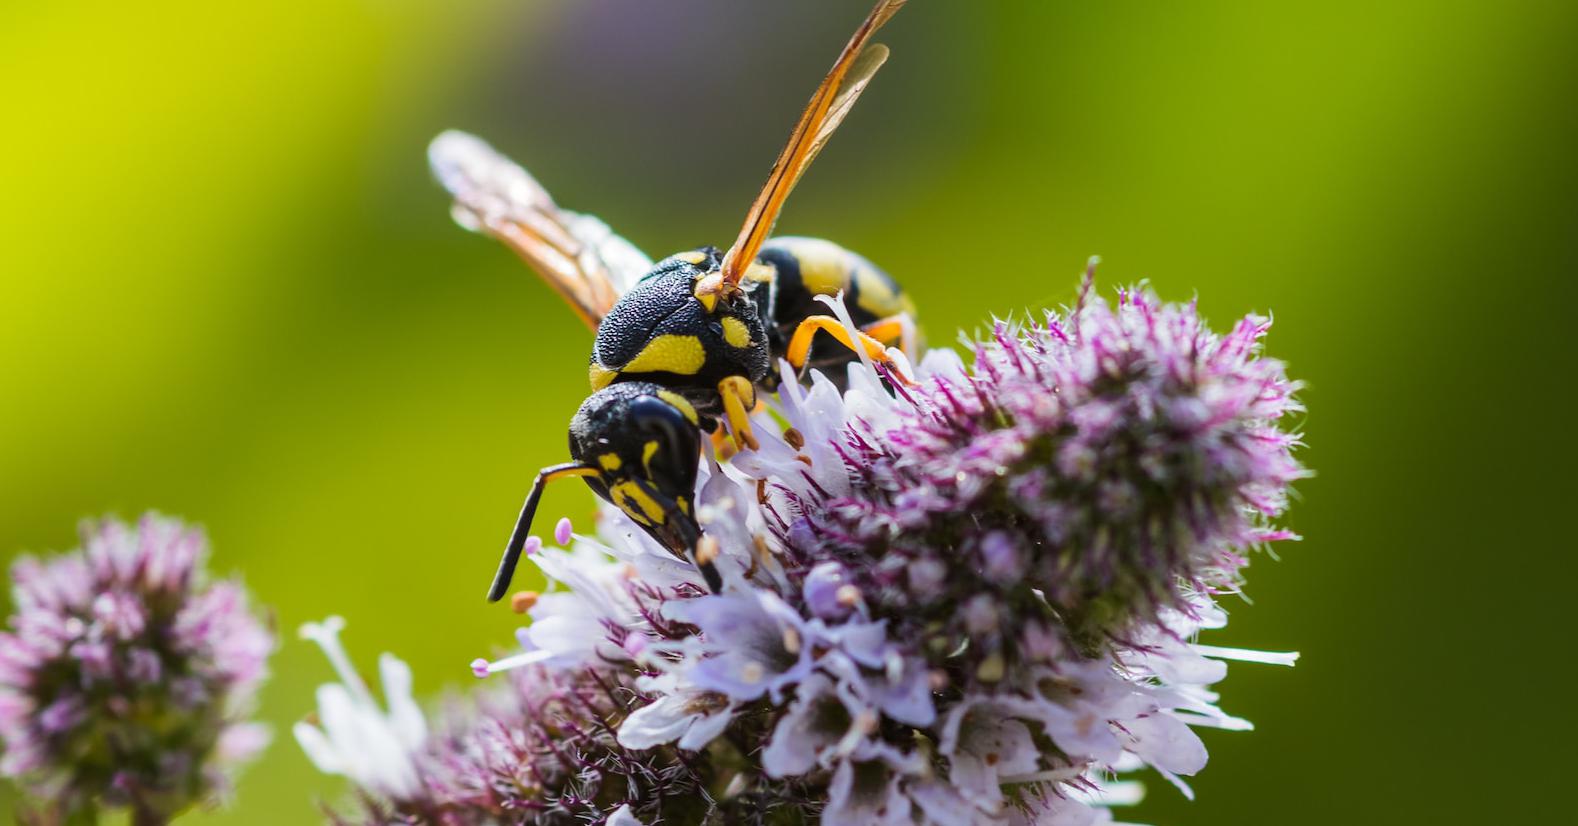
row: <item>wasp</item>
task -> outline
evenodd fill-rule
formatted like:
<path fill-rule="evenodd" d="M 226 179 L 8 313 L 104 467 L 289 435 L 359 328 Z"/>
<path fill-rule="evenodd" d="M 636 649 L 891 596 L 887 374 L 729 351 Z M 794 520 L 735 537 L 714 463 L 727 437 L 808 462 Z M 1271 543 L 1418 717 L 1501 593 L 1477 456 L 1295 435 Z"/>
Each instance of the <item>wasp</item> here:
<path fill-rule="evenodd" d="M 880 0 L 860 25 L 806 106 L 730 248 L 705 247 L 671 255 L 655 264 L 596 217 L 562 209 L 528 172 L 470 134 L 446 131 L 429 146 L 430 162 L 440 183 L 454 196 L 452 214 L 460 225 L 504 242 L 544 279 L 596 333 L 588 370 L 591 393 L 569 424 L 570 461 L 539 470 L 519 514 L 487 596 L 490 603 L 504 597 L 525 544 L 541 495 L 549 482 L 577 476 L 674 554 L 692 560 L 715 593 L 723 583 L 703 542 L 693 503 L 704 433 L 712 433 L 720 451 L 757 448 L 749 417 L 760 389 L 773 390 L 778 380 L 772 366 L 782 358 L 796 371 L 837 365 L 859 357 L 885 365 L 887 377 L 908 382 L 888 352 L 889 345 L 914 348 L 913 304 L 895 281 L 864 258 L 828 240 L 769 236 L 790 192 L 886 59 L 889 50 L 869 39 L 906 1 Z M 818 298 L 843 295 L 853 328 L 830 314 Z"/>

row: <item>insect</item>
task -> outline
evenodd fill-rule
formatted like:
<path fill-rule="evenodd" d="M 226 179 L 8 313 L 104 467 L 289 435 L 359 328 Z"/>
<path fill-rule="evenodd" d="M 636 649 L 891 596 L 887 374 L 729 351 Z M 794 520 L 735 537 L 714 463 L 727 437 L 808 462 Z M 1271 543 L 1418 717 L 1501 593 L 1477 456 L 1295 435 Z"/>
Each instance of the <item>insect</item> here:
<path fill-rule="evenodd" d="M 697 480 L 703 431 L 714 432 L 735 450 L 758 447 L 749 420 L 759 388 L 772 389 L 778 381 L 771 364 L 784 357 L 796 371 L 847 362 L 858 355 L 884 365 L 895 380 L 908 381 L 888 353 L 888 344 L 914 347 L 913 305 L 896 282 L 863 258 L 827 240 L 768 236 L 790 192 L 887 57 L 886 47 L 868 42 L 906 0 L 880 0 L 861 24 L 813 95 L 746 217 L 738 237 L 725 252 L 709 246 L 669 256 L 655 264 L 593 216 L 563 210 L 527 172 L 472 135 L 446 131 L 428 150 L 435 175 L 454 197 L 452 213 L 459 224 L 504 242 L 531 266 L 596 333 L 589 369 L 590 395 L 570 421 L 570 462 L 539 470 L 525 500 L 488 593 L 491 602 L 506 594 L 546 484 L 577 476 L 672 552 L 695 563 L 714 592 L 723 584 L 703 542 L 691 499 Z M 816 297 L 844 294 L 853 330 L 829 313 Z"/>

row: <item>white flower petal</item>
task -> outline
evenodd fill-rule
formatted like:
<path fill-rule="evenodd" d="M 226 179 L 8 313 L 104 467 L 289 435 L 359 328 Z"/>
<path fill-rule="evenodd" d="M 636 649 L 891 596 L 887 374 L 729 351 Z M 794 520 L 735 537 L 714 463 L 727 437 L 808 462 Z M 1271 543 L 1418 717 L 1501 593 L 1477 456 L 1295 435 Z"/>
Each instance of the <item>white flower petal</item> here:
<path fill-rule="evenodd" d="M 1205 767 L 1207 760 L 1206 749 L 1196 734 L 1184 723 L 1166 713 L 1157 714 L 1125 721 L 1124 726 L 1128 733 L 1128 748 L 1149 763 L 1161 769 L 1181 775 L 1192 775 Z"/>
<path fill-rule="evenodd" d="M 322 730 L 305 722 L 298 722 L 291 728 L 296 740 L 314 766 L 320 771 L 327 774 L 346 774 L 346 769 L 339 752 Z"/>
<path fill-rule="evenodd" d="M 911 784 L 908 794 L 934 826 L 974 826 L 984 822 L 983 812 L 954 789 L 941 782 Z"/>
<path fill-rule="evenodd" d="M 427 736 L 427 726 L 425 717 L 413 698 L 413 678 L 410 666 L 387 652 L 380 656 L 380 683 L 389 711 L 389 720 L 396 737 L 407 750 L 413 750 L 421 746 Z"/>
<path fill-rule="evenodd" d="M 664 699 L 635 710 L 619 727 L 619 744 L 628 749 L 646 749 L 676 741 L 690 728 L 693 719 L 682 710 L 683 702 L 673 696 L 664 696 Z"/>
<path fill-rule="evenodd" d="M 629 805 L 627 804 L 622 806 L 610 815 L 605 822 L 605 826 L 646 826 L 643 822 L 634 816 Z"/>
<path fill-rule="evenodd" d="M 734 717 L 733 707 L 731 706 L 714 713 L 698 717 L 680 739 L 678 744 L 680 748 L 694 751 L 703 748 L 723 732 Z"/>
<path fill-rule="evenodd" d="M 626 748 L 645 749 L 672 742 L 682 736 L 694 721 L 694 716 L 686 711 L 687 700 L 679 695 L 669 695 L 631 713 L 620 725 L 617 741 Z"/>

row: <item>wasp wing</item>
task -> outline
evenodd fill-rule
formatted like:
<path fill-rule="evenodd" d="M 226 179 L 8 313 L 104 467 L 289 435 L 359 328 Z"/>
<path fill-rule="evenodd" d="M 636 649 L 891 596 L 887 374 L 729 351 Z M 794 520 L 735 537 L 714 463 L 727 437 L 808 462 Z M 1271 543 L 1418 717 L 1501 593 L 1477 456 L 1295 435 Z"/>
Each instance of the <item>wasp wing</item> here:
<path fill-rule="evenodd" d="M 722 268 L 725 280 L 737 283 L 770 233 L 786 199 L 811 161 L 821 149 L 887 56 L 887 49 L 879 45 L 868 45 L 871 37 L 903 6 L 906 0 L 879 0 L 857 30 L 815 92 L 777 159 L 766 183 L 749 210 L 739 235 L 725 256 Z"/>
<path fill-rule="evenodd" d="M 791 190 L 841 123 L 877 71 L 885 62 L 889 54 L 888 48 L 881 44 L 872 44 L 860 53 L 839 88 L 824 120 L 813 139 L 803 161 L 789 185 Z"/>
<path fill-rule="evenodd" d="M 511 248 L 566 300 L 573 310 L 594 330 L 619 297 L 651 269 L 652 261 L 596 217 L 562 209 L 528 172 L 477 137 L 458 131 L 446 131 L 433 140 L 428 151 L 430 166 L 441 184 L 454 196 L 452 216 L 462 227 L 493 237 Z"/>

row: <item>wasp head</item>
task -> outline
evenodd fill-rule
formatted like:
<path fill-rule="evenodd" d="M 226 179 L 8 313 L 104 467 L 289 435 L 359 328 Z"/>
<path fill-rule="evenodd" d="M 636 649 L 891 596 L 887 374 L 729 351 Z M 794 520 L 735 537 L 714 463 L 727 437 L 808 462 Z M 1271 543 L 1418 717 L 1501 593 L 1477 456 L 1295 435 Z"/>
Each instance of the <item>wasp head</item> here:
<path fill-rule="evenodd" d="M 692 507 L 700 454 L 700 436 L 695 409 L 682 395 L 652 383 L 630 382 L 613 385 L 590 396 L 572 419 L 570 429 L 570 452 L 578 463 L 597 472 L 583 478 L 596 494 L 614 505 L 666 548 L 684 557 L 690 557 L 701 534 Z"/>
<path fill-rule="evenodd" d="M 701 532 L 692 508 L 700 454 L 700 434 L 697 412 L 684 396 L 654 383 L 634 382 L 612 385 L 589 396 L 572 419 L 568 438 L 573 461 L 540 470 L 525 501 L 487 596 L 494 603 L 507 593 L 546 485 L 557 478 L 581 477 L 602 498 L 616 506 L 657 541 L 679 556 L 694 559 Z M 709 558 L 695 561 L 714 592 L 721 588 L 721 579 Z"/>

